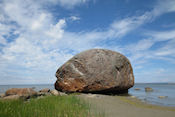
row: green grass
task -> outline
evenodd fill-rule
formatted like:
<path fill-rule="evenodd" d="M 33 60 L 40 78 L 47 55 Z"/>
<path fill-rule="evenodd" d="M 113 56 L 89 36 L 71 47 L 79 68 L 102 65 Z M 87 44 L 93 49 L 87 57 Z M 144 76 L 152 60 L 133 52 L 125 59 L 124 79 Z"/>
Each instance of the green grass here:
<path fill-rule="evenodd" d="M 90 111 L 90 105 L 86 103 L 78 98 L 74 96 L 48 96 L 43 98 L 37 99 L 30 99 L 29 101 L 17 100 L 0 100 L 0 117 L 101 117 L 104 116 L 99 114 L 97 115 L 92 115 Z"/>

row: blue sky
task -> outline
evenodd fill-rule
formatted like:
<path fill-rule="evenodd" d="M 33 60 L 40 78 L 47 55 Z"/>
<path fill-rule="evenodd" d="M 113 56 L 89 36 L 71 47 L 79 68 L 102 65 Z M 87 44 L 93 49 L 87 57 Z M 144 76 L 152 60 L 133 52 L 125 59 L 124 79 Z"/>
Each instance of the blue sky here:
<path fill-rule="evenodd" d="M 58 68 L 73 56 L 78 53 L 85 50 L 95 48 L 104 48 L 120 52 L 129 58 L 133 67 L 135 78 L 135 82 L 175 82 L 175 0 L 39 0 L 0 0 L 0 84 L 41 84 L 54 83 L 56 79 L 55 77 L 55 73 Z"/>

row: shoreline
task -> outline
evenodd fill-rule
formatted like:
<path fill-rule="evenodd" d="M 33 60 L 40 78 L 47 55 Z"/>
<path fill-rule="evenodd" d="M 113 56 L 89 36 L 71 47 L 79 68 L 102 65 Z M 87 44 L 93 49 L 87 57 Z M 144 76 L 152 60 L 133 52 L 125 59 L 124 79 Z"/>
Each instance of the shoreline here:
<path fill-rule="evenodd" d="M 175 98 L 174 91 L 175 85 L 170 85 L 166 83 L 135 83 L 134 87 L 130 88 L 128 94 L 131 95 L 132 95 L 140 99 L 144 102 L 146 102 L 150 104 L 159 105 L 164 106 L 175 107 Z M 44 88 L 48 88 L 52 90 L 54 89 L 54 88 L 53 84 L 26 84 L 20 85 L 16 84 L 18 85 L 0 85 L 0 94 L 3 93 L 5 93 L 6 90 L 12 88 L 34 88 L 34 90 L 38 91 Z M 152 89 L 155 91 L 148 93 L 144 91 L 145 89 L 143 88 L 148 87 L 154 88 Z M 160 99 L 159 96 L 164 96 L 167 98 L 164 98 Z M 135 88 L 139 88 L 141 90 L 135 90 Z"/>
<path fill-rule="evenodd" d="M 106 116 L 104 117 L 116 117 L 116 115 L 120 117 L 128 117 L 126 116 L 135 117 L 140 117 L 141 114 L 142 116 L 143 117 L 166 117 L 174 117 L 175 113 L 175 107 L 171 107 L 167 106 L 150 104 L 132 95 L 123 95 L 125 94 L 119 95 L 105 95 L 99 94 L 81 93 L 70 93 L 69 95 L 65 94 L 68 97 L 74 96 L 80 99 L 90 106 L 90 110 L 88 111 L 94 113 L 94 115 L 101 114 Z M 39 92 L 42 92 L 42 91 L 46 93 L 45 95 L 49 93 L 47 92 L 53 92 L 48 89 L 47 88 L 41 91 L 40 90 L 37 94 L 40 94 Z M 60 96 L 63 95 L 60 91 Z M 37 96 L 41 96 L 43 95 L 39 95 Z"/>
<path fill-rule="evenodd" d="M 163 105 L 159 105 L 151 103 L 150 103 L 147 101 L 142 100 L 134 96 L 135 97 L 129 96 L 119 96 L 120 99 L 125 102 L 129 104 L 134 105 L 138 107 L 149 108 L 163 110 L 174 111 L 175 113 L 175 106 L 169 106 Z"/>
<path fill-rule="evenodd" d="M 106 116 L 107 117 L 116 117 L 116 115 L 120 117 L 128 117 L 126 116 L 135 117 L 140 117 L 140 115 L 143 117 L 166 117 L 174 117 L 175 113 L 175 107 L 171 107 L 155 105 L 144 102 L 143 102 L 139 99 L 135 97 L 134 98 L 131 96 L 112 96 L 93 94 L 81 94 L 77 97 L 83 98 L 82 99 L 89 103 L 92 107 L 92 111 L 94 109 L 100 112 L 104 112 Z"/>
<path fill-rule="evenodd" d="M 153 102 L 154 101 L 146 100 L 146 99 L 142 99 L 134 95 L 131 94 L 129 94 L 129 96 L 124 96 L 125 97 L 127 98 L 128 97 L 129 98 L 130 97 L 131 99 L 130 100 L 135 100 L 144 104 L 147 104 L 147 105 L 160 106 L 160 107 L 170 107 L 170 108 L 175 108 L 175 105 L 168 105 L 168 104 L 163 104 L 163 103 Z M 155 98 L 159 98 L 159 96 Z M 165 101 L 163 100 L 164 98 L 162 99 L 162 101 Z M 123 96 L 122 97 L 123 97 Z M 166 97 L 165 97 L 166 98 Z"/>

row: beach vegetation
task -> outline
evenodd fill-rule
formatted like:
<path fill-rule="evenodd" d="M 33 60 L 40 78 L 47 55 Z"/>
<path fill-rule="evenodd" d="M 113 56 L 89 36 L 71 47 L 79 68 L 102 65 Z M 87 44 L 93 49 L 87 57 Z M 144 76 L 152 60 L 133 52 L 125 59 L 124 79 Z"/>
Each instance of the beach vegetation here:
<path fill-rule="evenodd" d="M 32 99 L 26 101 L 18 99 L 19 100 L 0 100 L 0 117 L 102 117 L 105 115 L 98 113 L 100 114 L 95 113 L 95 115 L 91 113 L 90 104 L 89 104 L 73 95 L 69 95 L 67 96 L 46 96 L 42 98 Z"/>

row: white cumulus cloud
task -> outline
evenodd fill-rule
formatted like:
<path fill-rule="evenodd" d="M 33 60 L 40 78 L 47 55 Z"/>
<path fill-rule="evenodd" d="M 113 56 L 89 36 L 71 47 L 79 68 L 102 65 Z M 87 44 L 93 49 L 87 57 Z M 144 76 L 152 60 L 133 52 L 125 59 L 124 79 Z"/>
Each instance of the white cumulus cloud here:
<path fill-rule="evenodd" d="M 101 45 L 100 41 L 107 41 L 111 39 L 123 37 L 137 28 L 156 19 L 159 16 L 164 13 L 171 12 L 175 11 L 174 8 L 174 2 L 169 1 L 165 4 L 159 3 L 153 10 L 146 12 L 142 15 L 127 17 L 123 19 L 113 21 L 106 29 L 102 30 L 95 29 L 90 31 L 70 32 L 66 30 L 68 20 L 65 20 L 68 18 L 60 18 L 55 20 L 53 14 L 43 7 L 43 5 L 50 4 L 58 3 L 62 6 L 66 8 L 72 8 L 78 5 L 83 4 L 88 2 L 90 0 L 55 0 L 47 1 L 49 0 L 44 0 L 44 2 L 31 0 L 27 0 L 24 2 L 21 0 L 4 0 L 0 6 L 0 44 L 4 45 L 2 48 L 0 45 L 0 71 L 1 77 L 0 79 L 4 82 L 15 83 L 30 83 L 30 81 L 33 83 L 53 83 L 55 80 L 55 76 L 54 76 L 56 69 L 73 56 L 74 54 L 87 49 L 94 48 L 102 48 L 102 47 L 119 51 L 121 51 L 125 54 L 129 54 L 128 56 L 138 69 L 143 67 L 140 65 L 144 63 L 151 58 L 167 60 L 167 55 L 171 57 L 167 61 L 174 61 L 174 52 L 175 48 L 173 44 L 175 44 L 174 40 L 174 31 L 162 32 L 155 32 L 151 34 L 147 34 L 148 37 L 133 43 L 127 46 L 122 46 L 117 45 L 113 46 L 109 46 L 105 44 Z M 171 42 L 167 43 L 162 47 L 153 51 L 149 50 L 152 46 L 158 42 L 160 42 L 163 40 L 167 40 Z M 73 21 L 80 20 L 80 18 L 76 16 L 69 17 Z M 15 39 L 8 40 L 8 38 L 11 34 L 15 35 Z M 167 9 L 166 5 L 171 7 Z"/>

